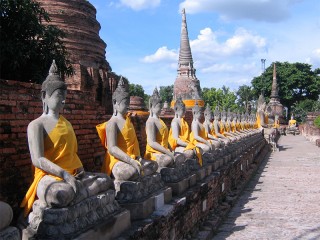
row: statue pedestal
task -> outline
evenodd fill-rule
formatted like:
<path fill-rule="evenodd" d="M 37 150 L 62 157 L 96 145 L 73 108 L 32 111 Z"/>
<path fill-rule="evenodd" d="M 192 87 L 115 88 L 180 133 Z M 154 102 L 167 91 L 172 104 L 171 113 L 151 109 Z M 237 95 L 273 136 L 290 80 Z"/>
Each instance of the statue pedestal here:
<path fill-rule="evenodd" d="M 174 196 L 178 196 L 185 192 L 189 187 L 189 178 L 183 178 L 185 179 L 178 181 L 180 182 L 173 182 L 169 183 L 171 182 L 166 183 L 166 185 L 172 188 L 172 193 Z"/>
<path fill-rule="evenodd" d="M 15 227 L 10 226 L 8 227 L 7 227 L 0 231 L 0 239 L 7 240 L 7 239 L 10 240 L 19 240 L 21 239 L 19 230 Z"/>
<path fill-rule="evenodd" d="M 158 208 L 165 203 L 170 201 L 172 196 L 171 189 L 166 188 L 164 183 L 161 179 L 160 173 L 156 173 L 149 176 L 140 177 L 139 181 L 123 181 L 115 180 L 115 187 L 117 192 L 116 197 L 117 200 L 122 207 L 129 210 L 131 216 L 131 220 L 136 220 L 146 218 L 151 214 Z"/>
<path fill-rule="evenodd" d="M 23 239 L 35 238 L 38 239 L 72 239 L 78 237 L 82 234 L 85 236 L 101 236 L 100 239 L 105 239 L 104 234 L 115 237 L 131 225 L 128 219 L 128 212 L 123 211 L 115 199 L 115 191 L 111 189 L 97 195 L 87 198 L 80 202 L 70 206 L 62 208 L 49 208 L 38 200 L 34 202 L 32 211 L 29 215 L 29 224 L 27 228 L 23 230 Z M 112 225 L 115 230 L 110 229 L 104 232 L 102 226 Z"/>
<path fill-rule="evenodd" d="M 75 240 L 86 240 L 91 239 L 100 240 L 109 239 L 113 239 L 119 236 L 121 233 L 130 228 L 131 224 L 130 216 L 130 212 L 127 210 L 123 209 L 121 212 L 115 215 L 110 216 L 107 221 L 106 221 L 91 228 L 91 229 L 75 238 Z"/>

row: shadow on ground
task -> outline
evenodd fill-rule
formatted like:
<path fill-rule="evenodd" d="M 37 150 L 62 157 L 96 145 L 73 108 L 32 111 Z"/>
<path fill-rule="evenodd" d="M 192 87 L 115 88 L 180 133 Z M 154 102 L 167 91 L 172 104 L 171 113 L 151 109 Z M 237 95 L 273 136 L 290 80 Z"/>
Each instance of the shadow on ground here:
<path fill-rule="evenodd" d="M 232 209 L 228 216 L 220 226 L 212 239 L 215 240 L 221 240 L 227 238 L 235 232 L 243 231 L 246 227 L 246 224 L 240 225 L 235 223 L 237 219 L 241 214 L 248 213 L 253 210 L 249 208 L 245 208 L 245 206 L 249 201 L 253 201 L 258 198 L 252 196 L 253 192 L 260 191 L 262 190 L 258 186 L 264 182 L 259 178 L 263 178 L 263 172 L 265 172 L 270 158 L 271 153 L 268 153 L 267 155 L 259 167 L 255 174 L 250 180 L 244 190 L 242 194 L 237 201 L 233 208 L 237 208 L 241 210 L 232 212 Z"/>

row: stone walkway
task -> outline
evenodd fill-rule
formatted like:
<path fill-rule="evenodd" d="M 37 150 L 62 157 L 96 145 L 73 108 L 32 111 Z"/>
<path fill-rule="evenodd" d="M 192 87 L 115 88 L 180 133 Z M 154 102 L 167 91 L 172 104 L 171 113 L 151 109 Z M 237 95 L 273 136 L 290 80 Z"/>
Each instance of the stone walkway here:
<path fill-rule="evenodd" d="M 213 240 L 232 239 L 240 240 L 241 239 L 270 239 L 274 240 L 283 239 L 287 240 L 314 239 L 320 239 L 320 149 L 308 141 L 302 136 L 297 136 L 290 135 L 286 136 L 282 136 L 279 141 L 280 151 L 272 153 L 268 160 L 263 163 L 258 170 L 257 173 L 249 183 L 224 222 L 219 228 Z"/>

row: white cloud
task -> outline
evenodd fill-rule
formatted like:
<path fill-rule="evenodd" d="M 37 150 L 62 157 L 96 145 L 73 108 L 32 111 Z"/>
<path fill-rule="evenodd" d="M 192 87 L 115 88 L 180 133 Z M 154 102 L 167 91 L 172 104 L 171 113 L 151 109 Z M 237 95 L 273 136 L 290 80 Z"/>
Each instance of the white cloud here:
<path fill-rule="evenodd" d="M 316 49 L 312 52 L 312 53 L 310 57 L 306 59 L 306 62 L 314 66 L 314 68 L 316 68 L 320 66 L 320 48 Z"/>
<path fill-rule="evenodd" d="M 159 6 L 161 2 L 161 0 L 120 0 L 121 4 L 127 7 L 131 8 L 136 11 L 137 11 L 150 8 L 155 8 Z"/>
<path fill-rule="evenodd" d="M 154 53 L 154 54 L 146 56 L 142 59 L 143 62 L 148 63 L 164 62 L 165 61 L 170 62 L 175 61 L 177 64 L 178 58 L 178 54 L 176 50 L 170 50 L 165 46 L 161 47 Z"/>
<path fill-rule="evenodd" d="M 195 56 L 194 58 L 202 62 L 207 61 L 220 61 L 227 58 L 234 57 L 244 57 L 242 58 L 250 57 L 260 52 L 265 52 L 267 45 L 266 41 L 263 37 L 254 34 L 250 32 L 243 28 L 237 29 L 234 34 L 223 42 L 219 42 L 216 34 L 209 28 L 204 28 L 206 29 L 201 30 L 199 35 L 198 35 L 197 39 L 191 41 L 190 43 L 193 55 Z"/>
<path fill-rule="evenodd" d="M 219 13 L 221 18 L 226 20 L 237 19 L 251 19 L 256 21 L 277 22 L 282 21 L 290 16 L 289 9 L 291 5 L 302 1 L 296 0 L 233 0 L 186 0 L 180 4 L 180 9 L 185 8 L 187 13 L 215 12 Z"/>

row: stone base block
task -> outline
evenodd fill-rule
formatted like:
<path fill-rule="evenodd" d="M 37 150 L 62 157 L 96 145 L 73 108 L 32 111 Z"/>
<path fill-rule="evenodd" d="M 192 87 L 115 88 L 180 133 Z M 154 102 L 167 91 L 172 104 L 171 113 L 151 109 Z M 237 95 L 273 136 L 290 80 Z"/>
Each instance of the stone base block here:
<path fill-rule="evenodd" d="M 203 180 L 206 176 L 206 168 L 202 167 L 204 168 L 199 169 L 196 173 L 197 179 L 197 181 L 199 181 Z"/>
<path fill-rule="evenodd" d="M 220 161 L 218 160 L 216 160 L 213 165 L 213 170 L 212 168 L 213 171 L 217 170 L 220 166 Z"/>
<path fill-rule="evenodd" d="M 163 192 L 164 194 L 164 202 L 165 204 L 169 203 L 172 199 L 172 188 L 170 187 L 166 187 L 168 188 L 165 188 Z"/>
<path fill-rule="evenodd" d="M 82 240 L 93 239 L 98 240 L 113 239 L 117 237 L 131 226 L 130 216 L 130 212 L 127 210 L 123 210 L 123 211 L 113 216 L 112 216 L 106 221 L 100 224 L 95 226 L 91 229 L 75 238 L 75 240 Z"/>
<path fill-rule="evenodd" d="M 157 210 L 163 207 L 164 205 L 164 193 L 162 192 L 158 194 L 157 193 L 154 197 L 155 205 L 155 210 Z"/>
<path fill-rule="evenodd" d="M 154 196 L 152 196 L 141 202 L 135 203 L 126 203 L 120 204 L 120 206 L 130 211 L 130 214 L 131 220 L 137 220 L 146 218 L 150 215 L 152 214 L 155 209 L 155 201 Z"/>
<path fill-rule="evenodd" d="M 206 176 L 209 176 L 211 174 L 213 166 L 213 164 L 209 164 L 211 165 L 207 165 L 206 168 Z"/>
<path fill-rule="evenodd" d="M 7 240 L 19 240 L 21 239 L 19 230 L 15 227 L 14 227 L 8 226 L 10 227 L 6 227 L 6 228 L 1 230 L 0 233 L 0 239 Z"/>
<path fill-rule="evenodd" d="M 172 193 L 174 196 L 178 196 L 182 194 L 182 193 L 186 191 L 189 186 L 189 178 L 186 178 L 176 183 L 166 183 L 166 185 L 172 188 Z"/>
<path fill-rule="evenodd" d="M 196 174 L 192 174 L 189 178 L 189 186 L 191 187 L 195 185 L 196 185 L 197 181 L 197 177 Z"/>

